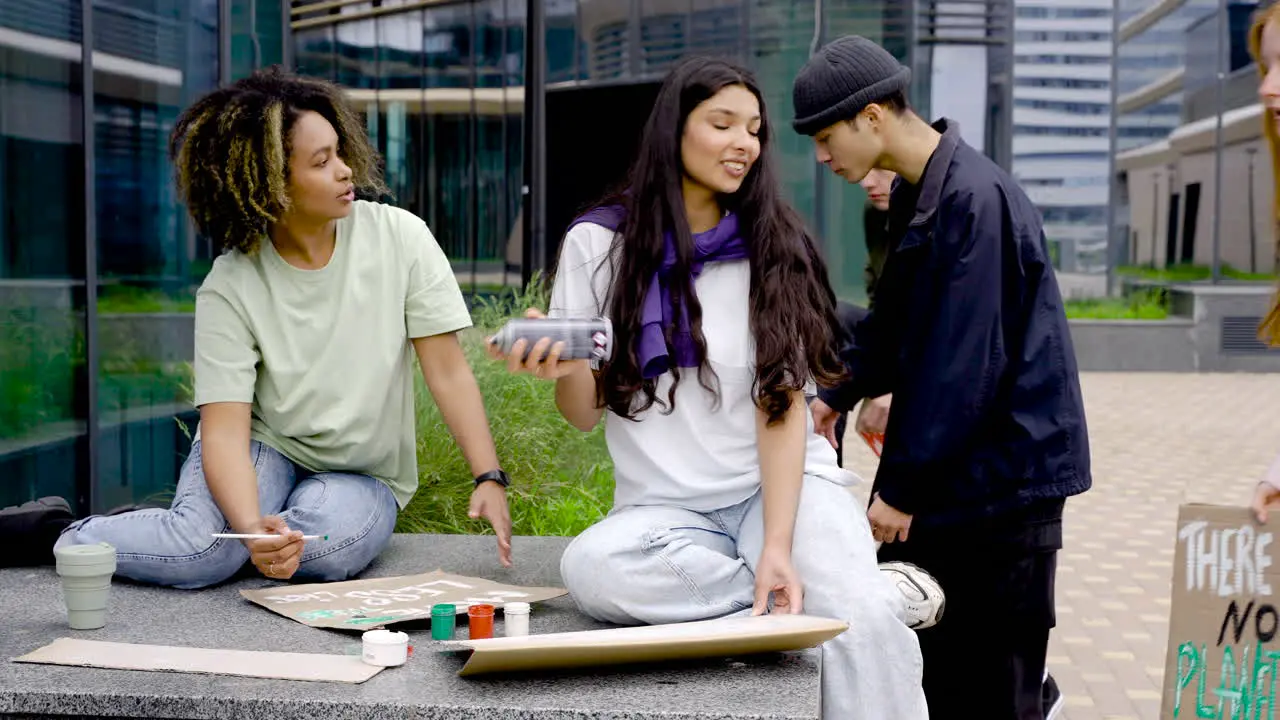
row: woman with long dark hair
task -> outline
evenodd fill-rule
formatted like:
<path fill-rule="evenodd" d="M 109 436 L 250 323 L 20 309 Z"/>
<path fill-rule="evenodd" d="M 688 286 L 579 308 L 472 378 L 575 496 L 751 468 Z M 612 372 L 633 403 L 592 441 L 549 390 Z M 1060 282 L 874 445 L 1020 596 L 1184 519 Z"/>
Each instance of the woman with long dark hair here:
<path fill-rule="evenodd" d="M 552 317 L 609 317 L 615 330 L 613 356 L 595 369 L 585 360 L 559 361 L 562 346 L 543 337 L 531 345 L 519 340 L 506 355 L 509 369 L 556 380 L 556 406 L 572 425 L 589 432 L 603 417 L 616 480 L 614 507 L 607 517 L 572 541 L 561 561 L 562 580 L 581 609 L 598 620 L 623 624 L 674 623 L 736 614 L 807 613 L 847 620 L 850 628 L 823 647 L 822 705 L 826 718 L 913 720 L 926 717 L 918 641 L 908 625 L 936 620 L 942 595 L 930 577 L 910 567 L 879 573 L 866 516 L 848 488 L 857 478 L 838 467 L 833 448 L 813 431 L 804 395 L 816 382 L 831 384 L 843 373 L 834 348 L 835 302 L 824 262 L 799 217 L 781 197 L 769 148 L 772 131 L 757 84 L 745 70 L 722 61 L 694 57 L 679 64 L 663 82 L 624 190 L 574 221 L 564 240 L 551 298 Z M 891 578 L 921 588 L 910 610 Z"/>

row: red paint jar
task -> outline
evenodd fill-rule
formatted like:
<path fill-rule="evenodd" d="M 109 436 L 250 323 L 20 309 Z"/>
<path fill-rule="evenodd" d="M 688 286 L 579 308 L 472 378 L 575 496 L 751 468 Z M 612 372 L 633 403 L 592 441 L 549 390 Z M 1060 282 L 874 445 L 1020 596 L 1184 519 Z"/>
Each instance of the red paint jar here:
<path fill-rule="evenodd" d="M 485 639 L 493 637 L 494 629 L 494 620 L 495 606 L 490 604 L 469 605 L 468 612 L 469 639 Z"/>

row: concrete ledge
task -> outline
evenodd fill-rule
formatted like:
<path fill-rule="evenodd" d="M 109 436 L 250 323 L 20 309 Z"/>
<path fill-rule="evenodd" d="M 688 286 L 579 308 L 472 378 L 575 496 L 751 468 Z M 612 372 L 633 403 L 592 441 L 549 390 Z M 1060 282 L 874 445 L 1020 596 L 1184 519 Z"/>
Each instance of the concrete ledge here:
<path fill-rule="evenodd" d="M 1196 324 L 1193 335 L 1197 356 L 1196 369 L 1203 372 L 1280 372 L 1280 349 L 1266 347 L 1257 338 L 1258 326 L 1270 307 L 1276 291 L 1270 283 L 1224 283 L 1220 285 L 1197 284 L 1175 285 L 1169 291 L 1171 313 L 1192 319 Z"/>
<path fill-rule="evenodd" d="M 1195 323 L 1188 319 L 1154 320 L 1078 320 L 1069 321 L 1079 370 L 1086 371 L 1194 372 L 1196 368 L 1193 334 Z"/>
<path fill-rule="evenodd" d="M 1126 278 L 1123 282 L 1127 291 L 1144 287 L 1164 287 L 1168 290 L 1170 318 L 1162 320 L 1070 320 L 1079 369 L 1086 371 L 1230 372 L 1280 373 L 1280 348 L 1267 348 L 1257 337 L 1257 327 L 1268 310 L 1276 291 L 1270 284 L 1233 282 L 1216 285 L 1206 283 L 1170 284 Z"/>
<path fill-rule="evenodd" d="M 0 719 L 84 717 L 268 720 L 431 719 L 448 720 L 643 720 L 651 718 L 705 720 L 818 718 L 820 653 L 816 650 L 668 666 L 482 679 L 458 678 L 462 660 L 433 652 L 426 627 L 407 628 L 416 651 L 407 666 L 388 669 L 360 686 L 171 673 L 137 672 L 0 662 Z M 68 630 L 58 582 L 52 568 L 0 569 L 0 658 L 14 658 L 64 636 L 111 641 L 243 649 L 358 654 L 359 633 L 315 629 L 281 617 L 240 598 L 238 590 L 275 584 L 253 576 L 203 591 L 179 591 L 115 582 L 107 627 L 96 631 Z M 493 537 L 418 535 L 399 535 L 364 576 L 404 575 L 437 569 L 528 585 L 559 585 L 558 562 L 568 538 L 514 538 L 515 569 L 498 565 Z M 540 633 L 603 627 L 576 612 L 571 599 L 564 597 L 534 607 L 530 631 Z"/>

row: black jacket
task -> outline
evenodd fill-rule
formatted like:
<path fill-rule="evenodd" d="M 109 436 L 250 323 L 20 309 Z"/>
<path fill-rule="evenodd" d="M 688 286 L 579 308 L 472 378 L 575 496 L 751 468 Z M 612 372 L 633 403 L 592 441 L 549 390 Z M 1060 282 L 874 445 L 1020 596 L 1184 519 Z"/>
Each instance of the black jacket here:
<path fill-rule="evenodd" d="M 868 258 L 864 270 L 864 277 L 869 307 L 874 307 L 876 290 L 890 247 L 888 227 L 888 211 L 880 210 L 868 204 L 864 210 L 864 232 L 868 254 Z"/>
<path fill-rule="evenodd" d="M 934 125 L 943 135 L 916 187 L 899 178 L 891 195 L 890 236 L 901 239 L 890 253 L 877 287 L 875 308 L 856 328 L 841 354 L 853 378 L 846 384 L 819 392 L 824 402 L 838 410 L 847 411 L 862 398 L 894 393 L 886 437 L 873 489 L 888 505 L 914 516 L 912 529 L 986 520 L 1036 504 L 1038 500 L 1066 498 L 1091 487 L 1089 447 L 1076 361 L 1063 306 L 1037 210 L 1013 180 L 991 160 L 962 141 L 953 122 L 943 119 Z"/>
<path fill-rule="evenodd" d="M 868 203 L 863 210 L 863 232 L 867 238 L 867 267 L 863 271 L 863 278 L 867 283 L 867 307 L 876 307 L 876 286 L 884 271 L 884 259 L 888 258 L 891 243 L 888 234 L 888 210 L 878 210 Z"/>

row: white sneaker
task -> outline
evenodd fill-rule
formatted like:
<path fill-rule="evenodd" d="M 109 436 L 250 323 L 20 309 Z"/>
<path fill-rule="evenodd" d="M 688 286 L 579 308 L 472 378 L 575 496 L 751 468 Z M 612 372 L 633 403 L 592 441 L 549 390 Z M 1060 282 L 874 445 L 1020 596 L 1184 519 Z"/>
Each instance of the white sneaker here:
<path fill-rule="evenodd" d="M 1048 672 L 1046 667 L 1042 689 L 1042 706 L 1045 720 L 1057 720 L 1061 715 L 1065 706 L 1065 697 L 1061 692 L 1055 680 Z"/>
<path fill-rule="evenodd" d="M 910 563 L 902 562 L 889 562 L 878 565 L 881 572 L 885 573 L 904 598 L 906 610 L 906 622 L 911 629 L 920 630 L 936 625 L 942 617 L 945 607 L 945 594 L 935 578 L 922 569 Z"/>

